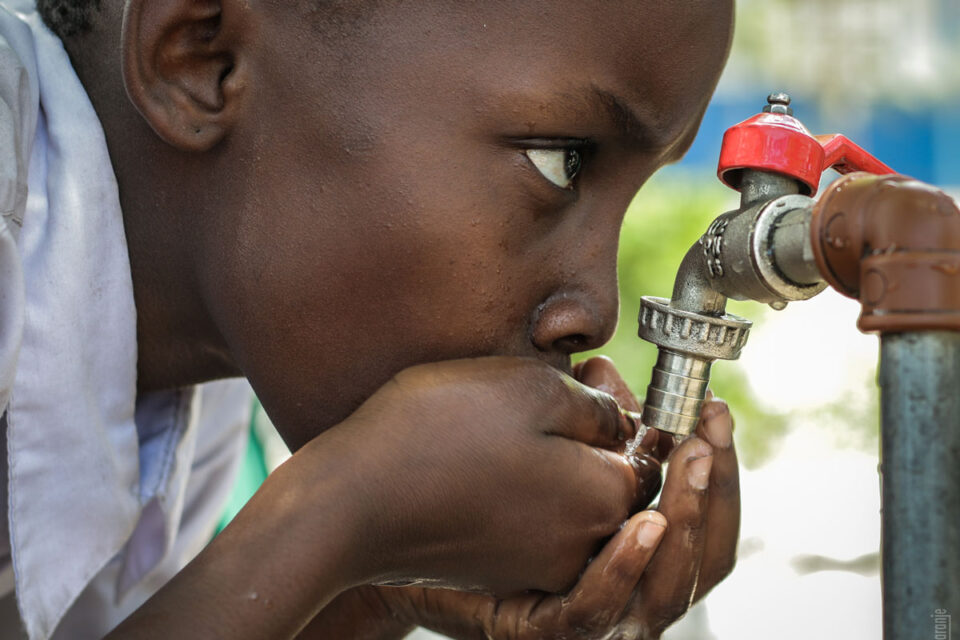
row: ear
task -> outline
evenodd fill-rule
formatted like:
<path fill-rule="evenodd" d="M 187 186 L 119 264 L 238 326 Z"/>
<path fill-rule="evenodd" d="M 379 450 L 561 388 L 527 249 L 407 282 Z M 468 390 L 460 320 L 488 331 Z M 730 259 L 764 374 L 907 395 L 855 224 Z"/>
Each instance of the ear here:
<path fill-rule="evenodd" d="M 243 33 L 243 24 L 231 24 L 244 20 L 243 11 L 234 9 L 230 0 L 126 0 L 122 22 L 121 47 L 123 80 L 129 98 L 158 136 L 173 146 L 186 151 L 205 151 L 217 145 L 227 134 L 235 121 L 244 84 L 237 69 L 238 53 L 243 39 L 235 36 Z"/>

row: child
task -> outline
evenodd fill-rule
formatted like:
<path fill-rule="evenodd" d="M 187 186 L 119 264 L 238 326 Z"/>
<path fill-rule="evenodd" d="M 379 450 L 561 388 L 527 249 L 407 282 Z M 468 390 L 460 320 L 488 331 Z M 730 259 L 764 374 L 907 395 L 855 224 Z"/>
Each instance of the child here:
<path fill-rule="evenodd" d="M 58 0 L 42 2 L 43 18 L 62 35 L 66 53 L 30 7 L 0 24 L 11 55 L 2 82 L 15 155 L 12 202 L 0 243 L 4 305 L 0 377 L 9 453 L 10 551 L 21 615 L 31 637 L 102 635 L 131 610 L 115 637 L 401 637 L 417 623 L 463 638 L 654 638 L 732 567 L 739 511 L 730 418 L 722 403 L 708 403 L 698 435 L 674 451 L 658 511 L 643 511 L 660 483 L 652 434 L 634 452 L 623 449 L 634 428 L 618 407 L 637 408 L 608 361 L 589 361 L 572 379 L 571 354 L 600 346 L 611 336 L 617 315 L 615 263 L 620 220 L 633 193 L 657 168 L 680 157 L 692 139 L 727 54 L 732 20 L 731 2 L 352 2 L 345 0 Z M 209 462 L 237 449 L 233 432 L 205 430 L 235 402 L 236 386 L 218 387 L 191 403 L 190 384 L 245 376 L 295 455 L 268 480 L 226 530 L 183 567 L 215 522 L 209 496 L 221 496 L 232 462 Z"/>

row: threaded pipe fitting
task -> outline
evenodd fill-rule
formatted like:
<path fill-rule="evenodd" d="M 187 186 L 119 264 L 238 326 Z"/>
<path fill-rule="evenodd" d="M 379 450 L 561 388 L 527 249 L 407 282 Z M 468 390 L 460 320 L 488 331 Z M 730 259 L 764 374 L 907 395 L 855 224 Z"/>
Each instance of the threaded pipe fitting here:
<path fill-rule="evenodd" d="M 746 342 L 752 322 L 731 314 L 713 316 L 670 307 L 670 301 L 663 298 L 644 296 L 641 302 L 639 337 L 658 345 L 659 354 L 647 392 L 641 420 L 645 425 L 682 436 L 688 435 L 695 429 L 709 381 L 711 363 L 717 359 L 737 359 Z"/>

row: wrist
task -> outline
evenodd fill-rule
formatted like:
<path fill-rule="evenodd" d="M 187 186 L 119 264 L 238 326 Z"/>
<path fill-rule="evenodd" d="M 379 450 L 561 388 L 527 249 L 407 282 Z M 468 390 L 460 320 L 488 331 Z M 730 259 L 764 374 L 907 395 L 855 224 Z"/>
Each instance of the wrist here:
<path fill-rule="evenodd" d="M 275 537 L 270 546 L 283 547 L 283 558 L 279 561 L 321 608 L 342 593 L 368 582 L 365 534 L 369 519 L 362 505 L 355 499 L 356 485 L 349 472 L 357 465 L 350 454 L 342 455 L 324 445 L 307 445 L 272 473 L 247 507 L 253 506 L 275 523 L 271 528 Z"/>

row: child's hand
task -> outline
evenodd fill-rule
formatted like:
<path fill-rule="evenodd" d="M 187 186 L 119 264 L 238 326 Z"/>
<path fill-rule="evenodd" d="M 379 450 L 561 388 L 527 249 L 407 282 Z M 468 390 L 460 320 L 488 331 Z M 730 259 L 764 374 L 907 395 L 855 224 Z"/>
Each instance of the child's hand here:
<path fill-rule="evenodd" d="M 350 464 L 351 508 L 360 514 L 365 525 L 355 533 L 362 574 L 374 583 L 425 579 L 428 583 L 507 595 L 531 589 L 556 592 L 568 590 L 601 541 L 617 532 L 629 515 L 649 502 L 660 485 L 660 466 L 653 458 L 638 462 L 618 452 L 633 434 L 633 423 L 625 418 L 612 397 L 581 384 L 543 362 L 517 358 L 482 358 L 417 366 L 401 372 L 340 425 L 329 430 L 295 456 L 309 456 L 313 445 L 327 457 L 338 450 Z"/>
<path fill-rule="evenodd" d="M 739 525 L 739 485 L 735 451 L 732 445 L 732 419 L 723 402 L 715 400 L 706 402 L 696 436 L 675 449 L 658 511 L 645 511 L 632 517 L 587 568 L 574 588 L 566 596 L 531 594 L 504 599 L 439 589 L 412 588 L 380 590 L 380 597 L 399 619 L 427 626 L 457 638 L 492 638 L 498 640 L 598 639 L 611 637 L 637 640 L 659 637 L 660 633 L 729 573 L 734 564 Z M 609 360 L 592 360 L 577 372 L 580 378 L 613 393 L 625 408 L 634 402 Z"/>

